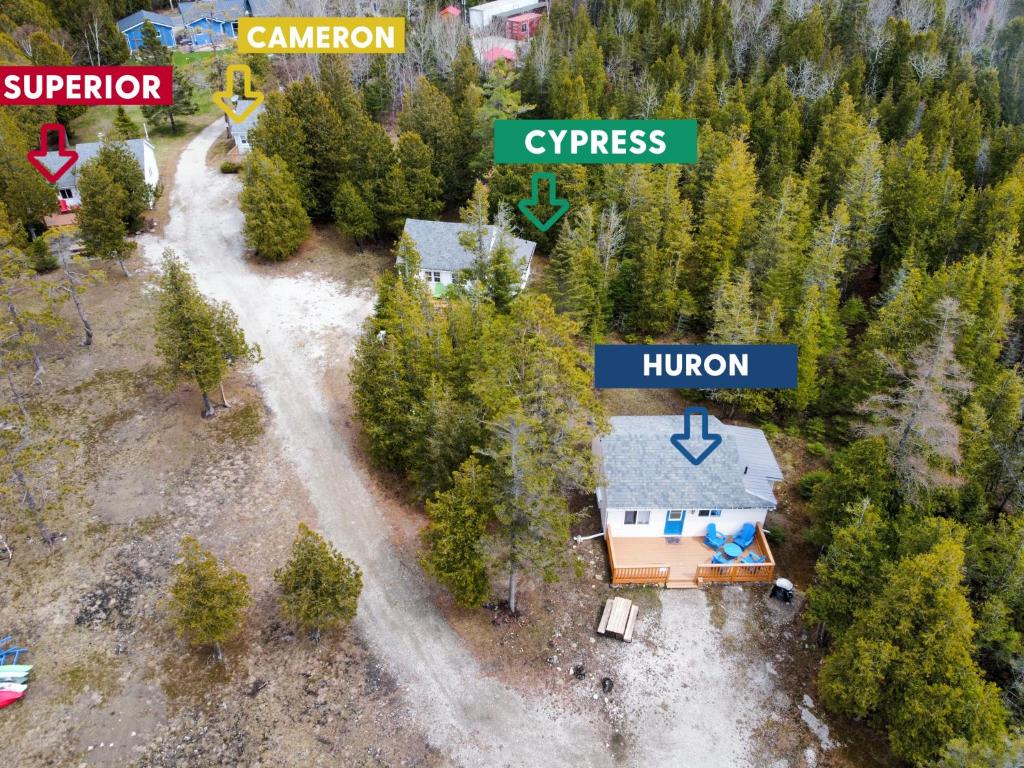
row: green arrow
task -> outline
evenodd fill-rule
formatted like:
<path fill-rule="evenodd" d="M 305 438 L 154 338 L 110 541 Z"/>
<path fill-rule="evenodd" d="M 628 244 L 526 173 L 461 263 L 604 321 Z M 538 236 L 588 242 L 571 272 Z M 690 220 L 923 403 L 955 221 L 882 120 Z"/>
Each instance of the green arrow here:
<path fill-rule="evenodd" d="M 518 202 L 517 207 L 530 222 L 542 232 L 546 232 L 570 209 L 569 201 L 557 197 L 556 184 L 556 178 L 554 172 L 534 172 L 531 178 L 531 197 Z M 557 210 L 543 223 L 531 210 L 539 204 L 539 182 L 545 178 L 548 182 L 548 204 Z"/>

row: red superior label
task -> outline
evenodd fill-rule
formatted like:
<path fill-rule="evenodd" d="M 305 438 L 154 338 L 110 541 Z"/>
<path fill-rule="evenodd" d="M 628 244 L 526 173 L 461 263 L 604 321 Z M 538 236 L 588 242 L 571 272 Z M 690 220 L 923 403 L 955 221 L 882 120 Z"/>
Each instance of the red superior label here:
<path fill-rule="evenodd" d="M 0 66 L 0 105 L 57 105 L 61 106 L 84 105 L 167 105 L 173 103 L 172 66 L 107 66 L 89 67 L 67 66 Z"/>

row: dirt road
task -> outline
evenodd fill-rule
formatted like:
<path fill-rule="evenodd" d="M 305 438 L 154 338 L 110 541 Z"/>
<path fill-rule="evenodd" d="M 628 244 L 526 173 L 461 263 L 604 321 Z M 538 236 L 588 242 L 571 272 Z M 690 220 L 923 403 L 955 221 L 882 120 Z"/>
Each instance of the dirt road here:
<path fill-rule="evenodd" d="M 233 305 L 250 340 L 260 343 L 265 360 L 255 368 L 264 398 L 272 412 L 274 429 L 318 509 L 322 531 L 363 568 L 365 585 L 359 609 L 358 629 L 400 682 L 427 738 L 463 766 L 599 766 L 612 764 L 599 724 L 556 712 L 554 701 L 528 700 L 483 675 L 477 663 L 431 604 L 420 572 L 411 572 L 388 543 L 387 526 L 343 436 L 332 425 L 332 414 L 320 389 L 325 367 L 341 365 L 350 357 L 360 324 L 372 309 L 372 296 L 366 291 L 349 291 L 311 277 L 281 277 L 244 261 L 243 218 L 238 208 L 239 180 L 206 167 L 205 156 L 224 129 L 219 120 L 194 139 L 181 156 L 172 190 L 170 221 L 162 236 L 142 239 L 146 259 L 155 263 L 168 245 L 187 261 L 205 294 Z"/>

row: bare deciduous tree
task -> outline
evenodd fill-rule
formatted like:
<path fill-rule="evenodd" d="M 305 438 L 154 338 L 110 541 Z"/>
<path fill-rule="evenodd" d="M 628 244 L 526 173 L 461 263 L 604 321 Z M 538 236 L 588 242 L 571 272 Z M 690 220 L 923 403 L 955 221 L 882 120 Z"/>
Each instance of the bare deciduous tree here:
<path fill-rule="evenodd" d="M 950 403 L 951 396 L 967 393 L 972 386 L 955 357 L 958 303 L 948 296 L 939 302 L 935 332 L 932 338 L 912 352 L 906 363 L 885 356 L 886 362 L 896 381 L 892 388 L 868 398 L 858 409 L 869 419 L 860 429 L 865 435 L 882 437 L 888 444 L 894 468 L 911 498 L 918 490 L 956 483 L 949 469 L 960 461 L 960 431 Z"/>

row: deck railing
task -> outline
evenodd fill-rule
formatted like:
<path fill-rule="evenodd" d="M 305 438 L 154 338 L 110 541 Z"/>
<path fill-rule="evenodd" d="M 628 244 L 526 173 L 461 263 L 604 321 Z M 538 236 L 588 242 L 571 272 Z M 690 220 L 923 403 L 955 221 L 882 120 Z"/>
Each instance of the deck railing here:
<path fill-rule="evenodd" d="M 668 581 L 670 570 L 667 565 L 658 564 L 624 567 L 617 567 L 612 536 L 606 536 L 613 584 L 655 584 L 666 585 Z"/>
<path fill-rule="evenodd" d="M 755 535 L 756 548 L 765 556 L 766 562 L 758 564 L 749 564 L 736 561 L 723 564 L 706 563 L 697 565 L 694 581 L 699 585 L 707 583 L 764 583 L 773 581 L 775 572 L 775 561 L 761 525 L 757 523 Z M 616 562 L 614 538 L 606 535 L 613 584 L 650 584 L 667 586 L 671 580 L 671 569 L 669 565 L 656 563 L 632 564 L 627 567 L 619 567 Z M 686 577 L 689 582 L 691 570 Z"/>
<path fill-rule="evenodd" d="M 760 564 L 748 564 L 735 561 L 723 564 L 702 564 L 697 567 L 696 578 L 698 584 L 710 583 L 732 583 L 755 582 L 766 583 L 774 580 L 775 566 L 773 555 L 761 525 L 757 523 L 755 537 L 758 547 L 767 560 Z"/>

